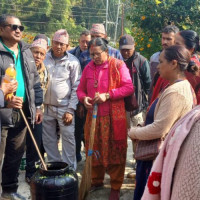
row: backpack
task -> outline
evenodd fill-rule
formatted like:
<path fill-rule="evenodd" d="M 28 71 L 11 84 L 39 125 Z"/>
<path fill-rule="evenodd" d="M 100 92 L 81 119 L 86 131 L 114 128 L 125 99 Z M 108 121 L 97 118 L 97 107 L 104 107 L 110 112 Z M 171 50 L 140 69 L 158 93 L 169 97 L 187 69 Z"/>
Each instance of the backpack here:
<path fill-rule="evenodd" d="M 133 81 L 135 88 L 135 94 L 138 105 L 138 107 L 137 109 L 132 111 L 131 114 L 133 116 L 147 109 L 148 105 L 147 93 L 146 95 L 144 85 L 142 79 L 142 77 L 140 71 L 141 66 L 143 65 L 146 60 L 146 58 L 141 55 L 137 52 L 135 52 L 135 55 L 133 59 L 131 69 L 130 66 L 126 66 L 129 68 L 129 72 L 131 73 L 131 77 Z M 132 69 L 133 67 L 135 68 L 137 73 L 133 73 Z"/>

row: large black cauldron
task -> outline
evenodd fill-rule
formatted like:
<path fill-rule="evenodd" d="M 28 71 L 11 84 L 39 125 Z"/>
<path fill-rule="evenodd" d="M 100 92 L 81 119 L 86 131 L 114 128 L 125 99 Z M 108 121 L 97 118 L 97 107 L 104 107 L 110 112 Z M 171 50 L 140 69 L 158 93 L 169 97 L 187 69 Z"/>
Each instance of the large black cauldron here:
<path fill-rule="evenodd" d="M 51 162 L 47 163 L 47 165 L 48 170 L 47 171 L 43 170 L 41 166 L 39 168 L 31 180 L 30 186 L 31 192 L 31 199 L 34 200 L 77 200 L 78 198 L 78 179 L 76 173 L 72 170 L 69 169 L 68 164 L 67 164 L 63 162 Z"/>

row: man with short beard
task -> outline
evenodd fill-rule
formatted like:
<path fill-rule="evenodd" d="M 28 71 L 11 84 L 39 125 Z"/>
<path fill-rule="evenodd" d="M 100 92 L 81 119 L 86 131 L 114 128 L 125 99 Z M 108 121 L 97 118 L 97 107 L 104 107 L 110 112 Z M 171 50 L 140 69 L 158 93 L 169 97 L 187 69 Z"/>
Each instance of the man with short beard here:
<path fill-rule="evenodd" d="M 162 37 L 161 39 L 162 49 L 164 49 L 175 44 L 175 34 L 179 32 L 179 29 L 174 25 L 167 25 L 162 31 Z M 150 68 L 152 83 L 149 95 L 149 101 L 150 101 L 153 89 L 158 79 L 159 75 L 157 72 L 157 67 L 159 63 L 159 58 L 161 51 L 160 51 L 153 54 L 150 59 Z"/>

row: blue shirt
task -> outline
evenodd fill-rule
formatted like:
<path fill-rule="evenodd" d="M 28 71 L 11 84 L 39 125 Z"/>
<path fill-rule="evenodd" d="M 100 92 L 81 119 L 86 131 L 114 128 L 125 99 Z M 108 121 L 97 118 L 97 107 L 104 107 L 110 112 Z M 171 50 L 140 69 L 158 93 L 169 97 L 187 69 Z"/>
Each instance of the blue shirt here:
<path fill-rule="evenodd" d="M 68 51 L 70 53 L 76 57 L 77 57 L 78 61 L 80 58 L 80 56 L 82 52 L 79 46 L 76 47 Z"/>
<path fill-rule="evenodd" d="M 149 111 L 147 113 L 146 117 L 145 126 L 153 123 L 154 121 L 154 115 L 155 109 L 158 101 L 158 97 L 150 106 Z"/>
<path fill-rule="evenodd" d="M 82 52 L 79 58 L 79 59 L 81 66 L 82 70 L 84 69 L 87 64 L 91 61 L 89 50 L 85 50 L 87 51 Z M 116 49 L 110 46 L 108 46 L 108 52 L 109 56 L 111 56 L 118 59 L 123 60 L 122 56 L 119 50 Z"/>

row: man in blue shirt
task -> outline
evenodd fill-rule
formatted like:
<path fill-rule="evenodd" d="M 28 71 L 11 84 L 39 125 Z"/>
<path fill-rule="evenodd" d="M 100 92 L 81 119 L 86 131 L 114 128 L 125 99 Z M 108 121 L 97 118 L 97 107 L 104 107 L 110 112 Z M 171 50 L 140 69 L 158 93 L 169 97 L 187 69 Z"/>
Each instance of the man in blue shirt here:
<path fill-rule="evenodd" d="M 77 162 L 80 162 L 82 160 L 81 151 L 81 141 L 83 140 L 84 136 L 84 125 L 86 117 L 86 110 L 83 105 L 79 102 L 77 105 L 77 108 L 75 114 L 75 132 L 76 150 L 76 156 Z M 88 44 L 91 39 L 90 31 L 88 30 L 84 30 L 80 35 L 79 41 L 79 45 L 73 49 L 72 49 L 69 51 L 68 52 L 72 54 L 79 60 L 80 60 L 80 57 L 81 53 L 88 50 Z"/>
<path fill-rule="evenodd" d="M 84 30 L 80 35 L 79 41 L 79 45 L 72 49 L 68 51 L 70 53 L 79 59 L 82 52 L 87 51 L 88 49 L 88 44 L 91 39 L 90 31 L 88 30 Z"/>

